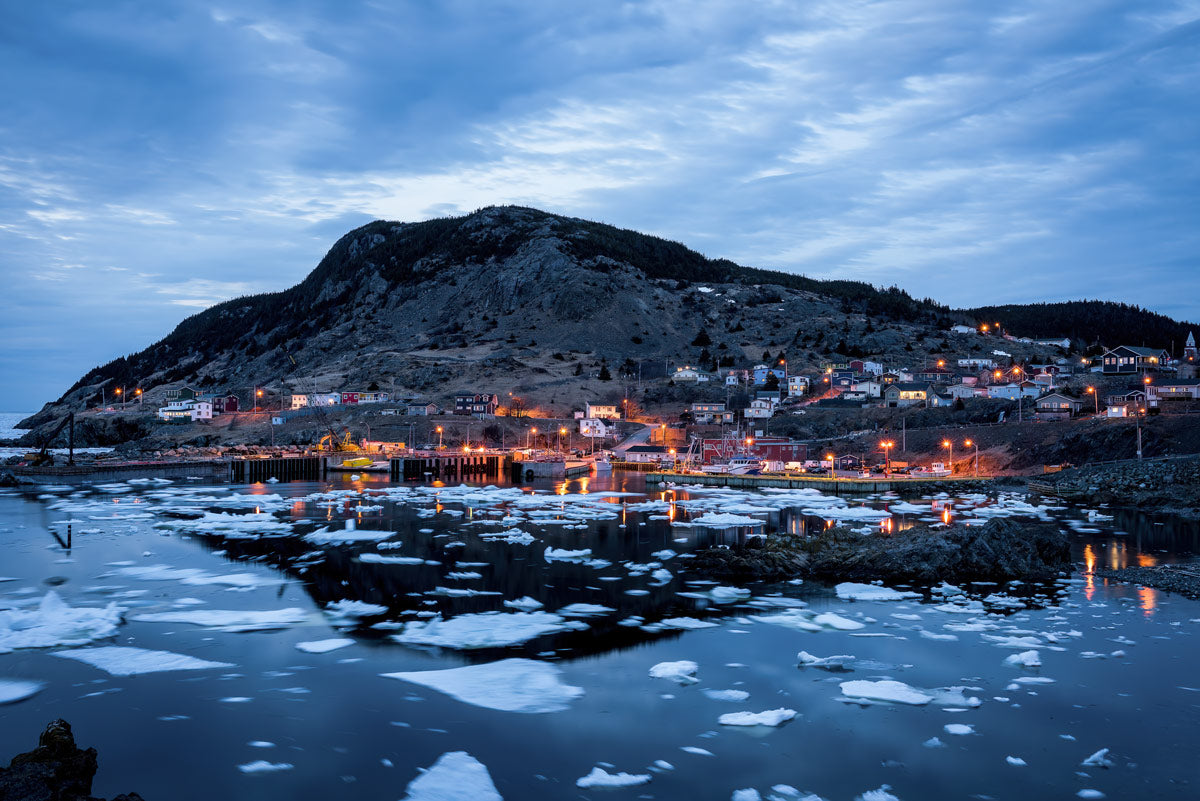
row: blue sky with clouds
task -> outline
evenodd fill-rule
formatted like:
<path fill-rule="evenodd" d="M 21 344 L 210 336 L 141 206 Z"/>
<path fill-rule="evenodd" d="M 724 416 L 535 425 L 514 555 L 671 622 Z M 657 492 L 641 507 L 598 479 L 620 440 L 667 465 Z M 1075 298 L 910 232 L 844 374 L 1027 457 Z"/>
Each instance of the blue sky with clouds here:
<path fill-rule="evenodd" d="M 0 2 L 0 382 L 7 407 L 32 408 L 58 395 L 90 367 L 151 344 L 187 314 L 236 295 L 284 288 L 302 279 L 341 233 L 373 218 L 412 220 L 515 202 L 658 234 L 743 264 L 899 286 L 956 305 L 1095 297 L 1132 302 L 1179 317 L 1200 319 L 1200 1 L 966 3 L 930 0 L 766 2 L 706 0 L 609 3 L 526 0 L 522 2 L 68 2 Z"/>

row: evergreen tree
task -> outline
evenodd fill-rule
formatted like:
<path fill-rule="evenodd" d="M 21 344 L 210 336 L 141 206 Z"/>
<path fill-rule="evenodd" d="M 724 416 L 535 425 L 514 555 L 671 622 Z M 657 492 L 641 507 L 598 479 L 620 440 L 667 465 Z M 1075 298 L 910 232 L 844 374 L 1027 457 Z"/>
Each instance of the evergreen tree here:
<path fill-rule="evenodd" d="M 598 379 L 602 381 L 610 381 L 612 377 L 606 362 L 602 362 L 600 371 L 598 375 Z"/>

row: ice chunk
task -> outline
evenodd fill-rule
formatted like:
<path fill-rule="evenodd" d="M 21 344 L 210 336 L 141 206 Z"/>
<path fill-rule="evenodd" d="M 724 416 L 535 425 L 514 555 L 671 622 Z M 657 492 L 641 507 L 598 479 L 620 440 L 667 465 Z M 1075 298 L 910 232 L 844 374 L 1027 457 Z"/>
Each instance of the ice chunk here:
<path fill-rule="evenodd" d="M 692 661 L 683 660 L 671 662 L 661 662 L 651 667 L 648 674 L 652 678 L 662 678 L 669 679 L 683 685 L 695 683 L 699 680 L 694 675 L 698 669 L 698 664 Z"/>
<path fill-rule="evenodd" d="M 659 621 L 657 625 L 667 628 L 690 630 L 715 627 L 719 624 L 690 617 L 679 617 L 677 618 L 669 618 Z"/>
<path fill-rule="evenodd" d="M 40 681 L 0 679 L 0 705 L 14 703 L 29 698 L 45 688 L 45 683 Z"/>
<path fill-rule="evenodd" d="M 577 550 L 559 549 L 551 547 L 547 547 L 544 552 L 544 559 L 547 561 L 574 561 L 586 559 L 591 556 L 592 550 L 586 548 Z"/>
<path fill-rule="evenodd" d="M 286 609 L 257 611 L 249 610 L 182 610 L 158 613 L 150 613 L 133 616 L 133 620 L 143 622 L 161 622 L 184 623 L 203 626 L 226 632 L 243 632 L 284 628 L 303 622 L 307 616 L 305 610 L 298 608 L 284 608 Z"/>
<path fill-rule="evenodd" d="M 696 755 L 705 756 L 716 756 L 710 751 L 703 748 L 692 746 L 685 746 L 680 748 L 685 752 Z"/>
<path fill-rule="evenodd" d="M 602 787 L 623 787 L 634 786 L 648 783 L 652 778 L 650 774 L 631 774 L 623 772 L 612 774 L 597 766 L 587 775 L 576 780 L 576 785 L 581 788 Z"/>
<path fill-rule="evenodd" d="M 388 611 L 386 606 L 364 602 L 358 600 L 344 599 L 326 604 L 325 610 L 335 624 L 355 624 L 360 618 L 384 614 Z"/>
<path fill-rule="evenodd" d="M 296 643 L 295 647 L 299 650 L 307 653 L 320 654 L 329 652 L 356 644 L 354 639 L 346 638 L 332 638 L 315 641 L 308 641 Z"/>
<path fill-rule="evenodd" d="M 703 691 L 706 697 L 712 700 L 734 702 L 738 702 L 746 700 L 749 696 L 748 691 L 733 689 L 721 690 L 707 689 Z"/>
<path fill-rule="evenodd" d="M 812 619 L 813 623 L 825 628 L 847 631 L 858 630 L 864 628 L 864 624 L 859 622 L 850 620 L 834 613 L 824 613 L 817 615 Z"/>
<path fill-rule="evenodd" d="M 731 801 L 761 801 L 761 795 L 756 789 L 750 788 L 746 788 L 734 791 L 731 797 Z"/>
<path fill-rule="evenodd" d="M 1030 650 L 1014 654 L 1005 658 L 1004 663 L 1007 665 L 1023 667 L 1037 667 L 1041 665 L 1039 652 L 1035 650 Z"/>
<path fill-rule="evenodd" d="M 1077 797 L 1085 799 L 1102 799 L 1106 797 L 1103 792 L 1095 789 L 1081 789 L 1076 793 Z"/>
<path fill-rule="evenodd" d="M 101 647 L 56 651 L 52 655 L 84 662 L 115 676 L 126 676 L 166 671 L 193 670 L 233 667 L 232 663 L 209 661 L 173 652 L 116 646 Z"/>
<path fill-rule="evenodd" d="M 531 611 L 539 609 L 543 607 L 543 603 L 528 596 L 524 596 L 515 600 L 507 600 L 503 602 L 504 606 L 525 611 Z"/>
<path fill-rule="evenodd" d="M 390 556 L 377 553 L 363 553 L 358 556 L 359 561 L 364 563 L 377 564 L 418 565 L 425 564 L 429 561 L 420 557 L 396 556 Z"/>
<path fill-rule="evenodd" d="M 394 531 L 349 528 L 334 530 L 323 528 L 312 532 L 302 537 L 305 541 L 320 545 L 333 545 L 369 541 L 380 541 L 385 540 L 395 535 Z"/>
<path fill-rule="evenodd" d="M 920 597 L 919 593 L 908 591 L 902 591 L 880 586 L 849 582 L 842 582 L 835 587 L 838 598 L 846 600 L 875 601 L 896 601 Z"/>
<path fill-rule="evenodd" d="M 574 603 L 557 610 L 557 614 L 566 617 L 577 618 L 601 616 L 614 612 L 615 609 L 601 605 L 585 603 Z"/>
<path fill-rule="evenodd" d="M 765 525 L 765 521 L 751 517 L 735 514 L 710 512 L 689 521 L 689 523 L 677 522 L 673 525 L 690 525 L 715 528 L 728 528 L 744 526 L 761 527 Z"/>
<path fill-rule="evenodd" d="M 249 763 L 238 765 L 238 769 L 243 773 L 250 774 L 257 774 L 279 772 L 293 769 L 293 765 L 289 763 L 273 763 L 262 760 L 259 760 Z"/>
<path fill-rule="evenodd" d="M 111 603 L 103 608 L 69 606 L 51 589 L 34 610 L 0 609 L 0 653 L 27 648 L 44 648 L 62 645 L 77 646 L 115 635 L 124 609 Z"/>
<path fill-rule="evenodd" d="M 407 644 L 436 646 L 459 649 L 502 647 L 523 643 L 541 636 L 571 630 L 583 630 L 589 627 L 585 623 L 568 620 L 559 615 L 541 611 L 509 613 L 489 612 L 464 614 L 445 620 L 438 618 L 427 621 L 409 621 L 402 632 L 392 636 L 396 641 Z"/>
<path fill-rule="evenodd" d="M 400 801 L 503 801 L 485 766 L 464 751 L 445 753 L 427 770 L 407 785 L 406 796 Z"/>
<path fill-rule="evenodd" d="M 932 696 L 918 690 L 902 682 L 891 680 L 870 681 L 866 680 L 855 680 L 840 683 L 842 694 L 848 697 L 916 705 L 923 705 L 933 700 Z"/>
<path fill-rule="evenodd" d="M 819 668 L 833 672 L 848 671 L 847 663 L 855 661 L 856 657 L 851 655 L 837 655 L 826 657 L 817 657 L 805 651 L 799 651 L 797 657 L 800 666 Z"/>
<path fill-rule="evenodd" d="M 260 587 L 277 586 L 284 581 L 276 577 L 247 573 L 239 573 L 215 575 L 196 568 L 174 568 L 167 565 L 158 564 L 138 567 L 121 567 L 116 573 L 141 580 L 152 581 L 177 581 L 183 584 L 194 586 L 217 585 L 223 584 L 238 590 L 248 590 Z"/>
<path fill-rule="evenodd" d="M 964 736 L 974 733 L 974 729 L 973 726 L 966 724 L 951 723 L 944 726 L 944 730 L 947 734 L 959 736 Z"/>
<path fill-rule="evenodd" d="M 728 713 L 720 716 L 718 722 L 723 725 L 738 726 L 754 726 L 761 725 L 775 727 L 794 718 L 797 713 L 794 709 L 779 708 L 756 713 L 746 712 Z"/>
<path fill-rule="evenodd" d="M 890 792 L 890 786 L 885 784 L 878 789 L 867 791 L 856 797 L 855 801 L 900 801 L 899 798 Z"/>
<path fill-rule="evenodd" d="M 922 745 L 927 748 L 941 748 L 946 747 L 944 743 L 939 738 L 935 736 L 923 742 Z"/>
<path fill-rule="evenodd" d="M 1109 748 L 1102 748 L 1085 759 L 1081 764 L 1082 766 L 1102 767 L 1106 768 L 1110 767 L 1114 764 L 1112 760 L 1108 758 Z"/>
<path fill-rule="evenodd" d="M 1010 756 L 1006 756 L 1006 761 L 1009 765 L 1018 766 L 1027 766 L 1027 762 L 1022 758 L 1009 755 Z"/>
<path fill-rule="evenodd" d="M 495 662 L 442 670 L 380 674 L 385 677 L 399 679 L 435 689 L 466 703 L 497 710 L 527 713 L 546 713 L 565 710 L 571 701 L 583 694 L 583 688 L 563 684 L 560 680 L 562 670 L 554 665 L 522 658 L 512 658 Z"/>

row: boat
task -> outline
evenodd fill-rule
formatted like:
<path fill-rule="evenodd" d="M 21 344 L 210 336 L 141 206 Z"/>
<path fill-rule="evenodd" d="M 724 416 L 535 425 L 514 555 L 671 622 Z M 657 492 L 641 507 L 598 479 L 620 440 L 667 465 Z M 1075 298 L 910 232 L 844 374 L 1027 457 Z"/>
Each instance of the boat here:
<path fill-rule="evenodd" d="M 762 460 L 755 456 L 743 455 L 745 456 L 734 456 L 724 463 L 717 463 L 701 467 L 701 471 L 707 473 L 740 475 L 757 474 L 762 471 Z"/>

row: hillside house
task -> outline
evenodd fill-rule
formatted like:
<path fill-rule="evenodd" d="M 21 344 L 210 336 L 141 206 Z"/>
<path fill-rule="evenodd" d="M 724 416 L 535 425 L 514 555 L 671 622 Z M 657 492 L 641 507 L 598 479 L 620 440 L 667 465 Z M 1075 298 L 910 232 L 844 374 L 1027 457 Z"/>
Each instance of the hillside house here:
<path fill-rule="evenodd" d="M 990 369 L 995 367 L 995 362 L 993 359 L 981 358 L 963 358 L 957 360 L 958 367 L 975 370 L 985 369 Z"/>
<path fill-rule="evenodd" d="M 239 408 L 239 400 L 237 396 L 232 394 L 210 393 L 197 396 L 196 400 L 207 402 L 211 404 L 214 415 L 237 412 Z"/>
<path fill-rule="evenodd" d="M 181 400 L 193 400 L 200 394 L 198 390 L 193 389 L 185 385 L 186 386 L 166 390 L 165 396 L 168 401 Z"/>
<path fill-rule="evenodd" d="M 1120 374 L 1130 374 L 1158 368 L 1160 364 L 1165 364 L 1168 359 L 1168 354 L 1162 350 L 1151 348 L 1122 345 L 1105 352 L 1102 358 L 1102 372 L 1107 375 Z"/>
<path fill-rule="evenodd" d="M 675 373 L 672 376 L 672 380 L 677 383 L 702 383 L 709 382 L 712 377 L 709 373 L 694 367 L 688 366 L 676 367 Z"/>
<path fill-rule="evenodd" d="M 950 385 L 946 390 L 946 394 L 953 398 L 964 400 L 987 396 L 987 389 L 966 383 L 964 383 Z"/>
<path fill-rule="evenodd" d="M 592 438 L 604 438 L 610 435 L 614 427 L 607 424 L 604 419 L 596 418 L 589 418 L 585 417 L 578 420 L 578 431 L 581 436 Z"/>
<path fill-rule="evenodd" d="M 878 399 L 882 397 L 883 390 L 885 385 L 881 381 L 876 378 L 857 380 L 851 387 L 851 391 L 855 393 L 861 393 L 864 398 L 873 398 Z"/>
<path fill-rule="evenodd" d="M 953 325 L 949 330 L 950 333 L 959 334 L 973 334 L 978 333 L 974 327 L 959 324 L 961 325 Z"/>
<path fill-rule="evenodd" d="M 439 414 L 442 410 L 436 404 L 429 402 L 423 403 L 411 403 L 406 406 L 406 415 L 421 416 L 431 416 Z"/>
<path fill-rule="evenodd" d="M 621 417 L 616 404 L 599 404 L 585 403 L 584 418 L 617 420 Z"/>
<path fill-rule="evenodd" d="M 734 416 L 732 412 L 726 409 L 725 403 L 693 403 L 689 409 L 694 422 L 698 424 L 725 423 L 733 422 Z"/>
<path fill-rule="evenodd" d="M 760 419 L 768 419 L 773 416 L 777 402 L 769 398 L 755 398 L 744 412 L 745 418 Z"/>
<path fill-rule="evenodd" d="M 1042 394 L 1045 388 L 1031 381 L 1023 381 L 1018 383 L 1002 384 L 994 384 L 988 387 L 988 397 L 1012 400 L 1017 400 L 1021 398 L 1035 398 Z"/>
<path fill-rule="evenodd" d="M 1035 399 L 1036 420 L 1054 420 L 1067 419 L 1079 413 L 1083 406 L 1083 401 L 1079 399 L 1060 392 L 1052 392 Z"/>
<path fill-rule="evenodd" d="M 1033 344 L 1045 346 L 1051 346 L 1069 349 L 1071 345 L 1071 340 L 1068 338 L 1061 338 L 1057 339 L 1037 339 L 1033 340 Z"/>
<path fill-rule="evenodd" d="M 786 384 L 786 375 L 785 370 L 781 367 L 770 367 L 764 364 L 760 364 L 755 366 L 752 371 L 752 380 L 755 385 L 761 386 L 766 384 L 768 375 L 775 375 L 781 386 Z"/>
<path fill-rule="evenodd" d="M 955 377 L 952 371 L 943 367 L 935 367 L 924 368 L 914 371 L 914 381 L 919 382 L 945 384 L 954 382 Z"/>
<path fill-rule="evenodd" d="M 1180 402 L 1200 399 L 1200 379 L 1194 378 L 1174 378 L 1172 379 L 1160 379 L 1146 386 L 1145 400 L 1148 406 L 1152 408 L 1160 408 L 1165 410 L 1172 405 Z"/>
<path fill-rule="evenodd" d="M 928 384 L 905 382 L 889 384 L 883 390 L 882 396 L 884 404 L 889 407 L 903 407 L 927 404 L 930 388 Z"/>
<path fill-rule="evenodd" d="M 158 409 L 157 416 L 165 421 L 186 422 L 199 420 L 212 419 L 213 413 L 212 404 L 206 401 L 191 399 L 182 399 L 170 402 L 167 406 Z"/>
<path fill-rule="evenodd" d="M 787 395 L 790 397 L 797 397 L 805 394 L 809 391 L 810 381 L 808 377 L 800 375 L 792 375 L 787 377 Z"/>
<path fill-rule="evenodd" d="M 931 391 L 928 396 L 928 406 L 932 408 L 939 408 L 952 407 L 958 399 L 951 395 L 940 393 L 935 391 Z"/>
<path fill-rule="evenodd" d="M 343 405 L 357 405 L 359 402 L 359 392 L 340 392 L 340 403 Z"/>
<path fill-rule="evenodd" d="M 1197 364 L 1200 360 L 1200 355 L 1197 348 L 1194 332 L 1189 332 L 1185 342 L 1182 359 L 1183 362 L 1189 364 Z"/>
<path fill-rule="evenodd" d="M 740 379 L 739 371 L 729 371 L 726 375 L 724 381 L 726 386 L 738 386 Z"/>
<path fill-rule="evenodd" d="M 358 403 L 362 404 L 379 403 L 389 402 L 389 393 L 377 391 L 358 392 Z"/>
<path fill-rule="evenodd" d="M 453 414 L 458 415 L 489 416 L 494 416 L 499 405 L 499 397 L 495 394 L 485 393 L 483 394 L 459 394 L 455 396 L 455 403 Z"/>
<path fill-rule="evenodd" d="M 672 456 L 666 447 L 658 445 L 633 445 L 623 450 L 624 461 L 643 463 L 660 463 L 672 460 Z"/>

